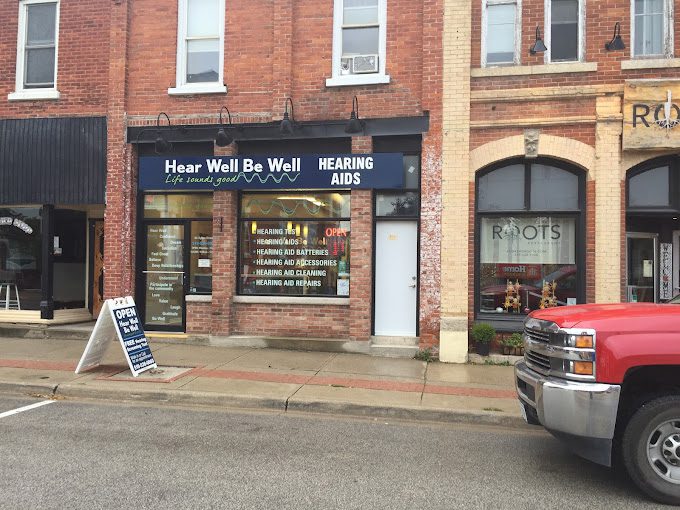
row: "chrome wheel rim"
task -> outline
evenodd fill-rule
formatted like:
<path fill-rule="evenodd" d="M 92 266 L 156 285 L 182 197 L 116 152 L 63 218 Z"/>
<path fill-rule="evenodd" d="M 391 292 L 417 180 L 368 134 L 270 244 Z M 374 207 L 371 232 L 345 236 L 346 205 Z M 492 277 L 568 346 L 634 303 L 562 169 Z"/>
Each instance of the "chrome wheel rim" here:
<path fill-rule="evenodd" d="M 649 436 L 647 443 L 647 458 L 650 465 L 654 472 L 664 480 L 671 483 L 680 485 L 680 419 L 675 419 L 664 422 L 656 427 Z"/>

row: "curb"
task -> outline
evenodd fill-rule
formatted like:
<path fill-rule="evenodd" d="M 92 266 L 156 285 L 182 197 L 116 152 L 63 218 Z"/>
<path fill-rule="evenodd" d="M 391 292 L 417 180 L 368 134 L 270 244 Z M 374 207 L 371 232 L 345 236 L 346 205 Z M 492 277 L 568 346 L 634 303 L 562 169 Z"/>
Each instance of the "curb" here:
<path fill-rule="evenodd" d="M 13 395 L 30 396 L 38 394 L 49 398 L 53 397 L 56 389 L 57 389 L 57 385 L 49 383 L 30 383 L 12 382 L 0 381 L 0 392 Z"/>
<path fill-rule="evenodd" d="M 166 403 L 175 405 L 253 409 L 264 409 L 285 411 L 286 404 L 285 399 L 267 398 L 268 397 L 230 395 L 218 393 L 176 390 L 169 391 L 155 390 L 117 390 L 98 388 L 93 388 L 78 384 L 69 383 L 61 385 L 57 388 L 55 395 L 68 399 L 78 399 L 116 401 L 121 402 Z"/>
<path fill-rule="evenodd" d="M 15 382 L 0 382 L 0 392 L 21 396 L 40 394 L 48 398 L 77 400 L 154 403 L 161 403 L 194 407 L 213 407 L 227 409 L 259 409 L 273 411 L 307 413 L 348 416 L 368 418 L 384 418 L 428 422 L 475 424 L 484 425 L 493 425 L 517 428 L 527 426 L 522 417 L 487 411 L 472 411 L 461 409 L 450 409 L 363 404 L 350 402 L 287 398 L 273 398 L 254 396 L 228 395 L 218 393 L 176 390 L 168 391 L 152 389 L 141 389 L 133 391 L 91 387 L 78 383 L 64 383 L 59 385 L 45 384 L 26 384 Z"/>
<path fill-rule="evenodd" d="M 351 415 L 350 416 L 388 418 L 415 421 L 474 424 L 483 425 L 498 425 L 515 428 L 527 425 L 522 417 L 486 411 L 473 411 L 458 409 L 450 409 L 398 406 L 370 405 L 347 402 L 312 400 L 292 400 L 288 402 L 287 411 L 322 414 Z"/>

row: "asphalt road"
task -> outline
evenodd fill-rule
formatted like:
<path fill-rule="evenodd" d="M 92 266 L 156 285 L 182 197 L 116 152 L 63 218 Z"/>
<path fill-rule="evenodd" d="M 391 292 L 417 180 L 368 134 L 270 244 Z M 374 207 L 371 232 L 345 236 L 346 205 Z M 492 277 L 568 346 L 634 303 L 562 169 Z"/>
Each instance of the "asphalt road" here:
<path fill-rule="evenodd" d="M 538 428 L 504 429 L 496 427 L 413 423 L 269 413 L 249 413 L 113 404 L 109 405 L 58 401 L 0 419 L 0 509 L 73 508 L 105 508 L 336 509 L 407 509 L 510 508 L 627 509 L 662 508 L 648 501 L 626 478 L 571 455 L 561 444 Z M 39 400 L 0 397 L 0 414 Z"/>

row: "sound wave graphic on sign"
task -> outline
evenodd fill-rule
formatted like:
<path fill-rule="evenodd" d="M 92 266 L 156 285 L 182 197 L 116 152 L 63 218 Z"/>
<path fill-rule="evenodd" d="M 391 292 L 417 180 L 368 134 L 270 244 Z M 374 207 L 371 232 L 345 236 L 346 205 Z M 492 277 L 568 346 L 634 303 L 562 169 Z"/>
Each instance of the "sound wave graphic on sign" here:
<path fill-rule="evenodd" d="M 234 182 L 239 180 L 242 177 L 250 184 L 256 176 L 259 179 L 260 183 L 265 184 L 271 178 L 275 183 L 280 184 L 284 177 L 288 179 L 292 184 L 297 179 L 300 174 L 297 174 L 293 177 L 286 173 L 282 174 L 278 178 L 273 174 L 267 174 L 263 179 L 261 175 L 256 173 L 250 176 L 250 177 L 243 173 L 239 173 Z"/>
<path fill-rule="evenodd" d="M 280 208 L 285 215 L 289 217 L 293 215 L 301 205 L 310 215 L 315 216 L 321 211 L 321 206 L 311 205 L 303 200 L 296 201 L 293 207 L 287 207 L 282 201 L 277 199 L 269 201 L 262 201 L 255 199 L 251 199 L 246 206 L 246 210 L 248 210 L 252 207 L 258 207 L 261 214 L 269 215 L 275 207 Z"/>

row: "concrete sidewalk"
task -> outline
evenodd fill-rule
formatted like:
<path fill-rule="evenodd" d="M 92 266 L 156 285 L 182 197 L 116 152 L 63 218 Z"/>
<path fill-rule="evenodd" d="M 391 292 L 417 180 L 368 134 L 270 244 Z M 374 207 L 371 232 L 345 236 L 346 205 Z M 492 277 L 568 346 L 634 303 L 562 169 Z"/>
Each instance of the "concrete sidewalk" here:
<path fill-rule="evenodd" d="M 150 339 L 151 347 L 159 369 L 132 378 L 119 344 L 112 341 L 101 366 L 81 375 L 73 372 L 87 343 L 82 340 L 9 338 L 0 336 L 0 392 L 39 395 L 51 398 L 117 400 L 237 408 L 260 408 L 282 411 L 299 411 L 435 421 L 454 421 L 518 426 L 523 424 L 513 386 L 513 368 L 508 366 L 457 365 L 406 359 L 380 358 L 359 354 L 294 351 L 240 347 L 207 346 Z"/>

